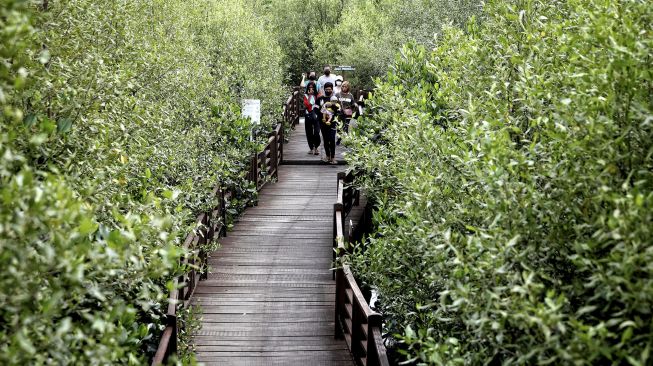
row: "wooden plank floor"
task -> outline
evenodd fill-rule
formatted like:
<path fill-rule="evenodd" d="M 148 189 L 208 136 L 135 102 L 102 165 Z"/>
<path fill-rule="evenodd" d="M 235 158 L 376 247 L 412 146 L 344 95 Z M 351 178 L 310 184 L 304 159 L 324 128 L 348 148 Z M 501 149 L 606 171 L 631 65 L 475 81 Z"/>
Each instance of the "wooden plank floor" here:
<path fill-rule="evenodd" d="M 304 118 L 300 118 L 300 123 L 295 128 L 290 135 L 289 143 L 284 146 L 284 164 L 305 165 L 322 164 L 321 157 L 324 153 L 324 144 L 323 139 L 320 145 L 320 156 L 310 155 L 308 154 L 309 148 L 306 138 L 304 122 Z M 347 150 L 341 144 L 336 147 L 336 153 L 335 157 L 339 164 L 346 164 L 344 156 Z"/>
<path fill-rule="evenodd" d="M 221 247 L 208 259 L 212 269 L 207 280 L 201 281 L 194 294 L 194 303 L 200 305 L 203 316 L 202 327 L 193 337 L 199 362 L 210 365 L 354 365 L 344 340 L 334 340 L 334 317 L 335 283 L 332 279 L 332 223 L 333 205 L 336 199 L 337 172 L 342 171 L 343 166 L 317 165 L 282 165 L 279 169 L 279 182 L 267 185 L 260 193 L 258 206 L 249 208 L 226 238 L 221 239 Z M 303 126 L 298 126 L 286 148 L 298 142 L 298 131 L 304 132 Z"/>

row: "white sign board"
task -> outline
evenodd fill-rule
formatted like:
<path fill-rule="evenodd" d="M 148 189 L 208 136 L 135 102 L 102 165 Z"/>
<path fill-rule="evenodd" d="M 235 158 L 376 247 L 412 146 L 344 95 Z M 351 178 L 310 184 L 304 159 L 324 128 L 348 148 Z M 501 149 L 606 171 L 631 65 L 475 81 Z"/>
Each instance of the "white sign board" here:
<path fill-rule="evenodd" d="M 260 100 L 254 99 L 242 99 L 242 113 L 243 117 L 249 117 L 254 124 L 260 124 L 261 114 L 261 104 Z"/>
<path fill-rule="evenodd" d="M 336 66 L 334 69 L 334 70 L 339 71 L 355 71 L 355 67 L 350 66 L 346 65 L 342 65 L 340 66 Z"/>

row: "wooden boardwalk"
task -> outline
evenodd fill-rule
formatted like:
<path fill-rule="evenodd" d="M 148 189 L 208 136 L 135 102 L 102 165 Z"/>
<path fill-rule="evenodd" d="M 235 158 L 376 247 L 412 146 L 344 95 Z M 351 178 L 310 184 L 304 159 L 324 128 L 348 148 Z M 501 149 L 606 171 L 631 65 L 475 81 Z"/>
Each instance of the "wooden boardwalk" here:
<path fill-rule="evenodd" d="M 303 151 L 295 157 L 300 165 L 283 165 L 279 167 L 279 183 L 269 184 L 260 192 L 258 206 L 249 208 L 226 238 L 221 239 L 222 247 L 210 256 L 209 263 L 212 268 L 207 280 L 199 282 L 192 301 L 202 307 L 202 329 L 193 336 L 198 362 L 215 365 L 354 365 L 344 340 L 334 339 L 334 323 L 335 283 L 332 279 L 333 206 L 336 199 L 337 172 L 342 171 L 342 166 L 319 165 L 319 158 L 306 154 L 303 125 L 298 125 L 288 144 L 284 146 L 285 151 Z M 295 146 L 301 142 L 301 149 Z"/>

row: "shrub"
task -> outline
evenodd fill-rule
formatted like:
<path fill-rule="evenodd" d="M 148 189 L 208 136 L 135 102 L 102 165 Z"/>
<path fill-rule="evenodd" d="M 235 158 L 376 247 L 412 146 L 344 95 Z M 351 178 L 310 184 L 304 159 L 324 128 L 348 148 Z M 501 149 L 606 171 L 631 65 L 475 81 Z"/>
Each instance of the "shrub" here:
<path fill-rule="evenodd" d="M 356 66 L 356 71 L 347 76 L 358 88 L 372 88 L 374 79 L 385 75 L 392 65 L 395 53 L 404 43 L 412 42 L 429 47 L 434 45 L 434 35 L 441 32 L 442 26 L 452 22 L 457 25 L 464 25 L 469 17 L 479 13 L 480 6 L 478 1 L 464 0 L 447 1 L 433 0 L 387 1 L 352 0 L 347 4 L 338 23 L 315 33 L 312 40 L 315 49 L 314 54 L 317 59 L 339 64 Z"/>
<path fill-rule="evenodd" d="M 301 79 L 301 73 L 311 70 L 321 71 L 324 64 L 332 60 L 315 54 L 314 40 L 317 34 L 324 32 L 338 24 L 343 14 L 343 10 L 350 0 L 343 0 L 338 2 L 314 0 L 268 0 L 264 1 L 247 0 L 248 5 L 254 8 L 258 16 L 257 21 L 268 23 L 267 28 L 276 39 L 281 47 L 283 65 L 285 69 L 284 81 L 292 85 L 298 85 Z"/>
<path fill-rule="evenodd" d="M 651 363 L 653 290 L 653 250 L 651 239 L 653 216 L 653 109 L 651 68 L 653 7 L 645 1 L 604 2 L 595 0 L 541 2 L 537 1 L 489 1 L 484 9 L 484 23 L 470 23 L 466 32 L 452 26 L 446 29 L 433 50 L 406 45 L 387 78 L 380 82 L 370 105 L 374 116 L 363 120 L 351 140 L 350 165 L 367 173 L 359 183 L 377 203 L 376 234 L 351 260 L 359 277 L 380 289 L 387 331 L 399 334 L 406 344 L 406 358 L 426 364 L 622 364 L 643 365 Z"/>
<path fill-rule="evenodd" d="M 0 3 L 0 201 L 0 364 L 144 364 L 157 344 L 172 276 L 184 270 L 176 265 L 182 252 L 178 245 L 193 227 L 195 215 L 214 204 L 206 200 L 216 183 L 235 187 L 247 198 L 252 190 L 241 171 L 258 142 L 250 142 L 251 124 L 240 117 L 240 98 L 262 98 L 265 113 L 260 129 L 270 129 L 279 113 L 280 53 L 271 35 L 252 19 L 253 15 L 243 4 L 224 1 L 177 2 L 72 0 L 49 2 L 11 0 Z M 255 66 L 270 78 L 257 82 L 249 70 Z M 251 46 L 270 50 L 263 58 Z"/>

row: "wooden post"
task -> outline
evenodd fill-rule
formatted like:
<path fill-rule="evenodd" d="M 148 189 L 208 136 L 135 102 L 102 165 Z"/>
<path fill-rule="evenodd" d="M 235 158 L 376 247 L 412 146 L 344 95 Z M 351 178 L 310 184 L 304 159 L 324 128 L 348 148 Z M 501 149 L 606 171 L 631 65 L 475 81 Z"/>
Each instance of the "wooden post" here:
<path fill-rule="evenodd" d="M 227 235 L 227 226 L 226 205 L 226 197 L 224 189 L 220 189 L 220 194 L 219 192 L 220 198 L 220 213 L 222 221 L 221 226 L 222 224 L 220 231 L 218 235 L 222 235 L 224 237 L 228 236 Z"/>
<path fill-rule="evenodd" d="M 279 154 L 280 164 L 283 163 L 283 148 L 285 140 L 284 122 L 282 119 L 282 125 L 279 132 Z"/>
<path fill-rule="evenodd" d="M 334 208 L 332 218 L 332 244 L 333 248 L 332 259 L 334 267 L 336 266 L 337 253 L 338 249 L 337 242 L 337 235 L 336 214 L 338 207 L 338 203 L 336 203 L 335 205 L 334 203 Z M 336 279 L 336 276 L 335 271 L 331 279 Z"/>
<path fill-rule="evenodd" d="M 185 275 L 181 275 L 177 277 L 176 285 L 179 285 L 179 289 L 173 290 L 177 292 L 176 298 L 180 301 L 183 301 L 185 295 L 184 286 L 181 285 L 186 281 Z M 182 258 L 182 264 L 186 264 L 186 258 Z"/>
<path fill-rule="evenodd" d="M 293 124 L 295 125 L 299 124 L 299 112 L 301 108 L 300 105 L 301 101 L 299 97 L 300 94 L 298 90 L 293 96 L 294 98 L 294 105 Z"/>
<path fill-rule="evenodd" d="M 259 171 L 257 170 L 259 169 L 258 164 L 258 154 L 254 153 L 252 156 L 250 164 L 251 164 L 252 170 L 252 179 L 256 189 L 258 190 L 259 189 L 258 182 Z"/>
<path fill-rule="evenodd" d="M 374 331 L 376 329 L 380 330 L 382 326 L 382 318 L 380 314 L 376 313 L 373 313 L 368 316 L 367 332 L 368 336 L 367 341 L 367 365 L 372 366 L 378 366 L 379 364 L 378 346 L 376 342 L 378 341 L 375 336 Z"/>
<path fill-rule="evenodd" d="M 264 149 L 261 153 L 257 154 L 256 155 L 257 174 L 256 177 L 257 186 L 257 190 L 260 190 L 262 187 L 262 181 L 260 172 L 265 172 L 266 170 L 265 161 L 266 157 L 265 155 L 265 151 Z"/>
<path fill-rule="evenodd" d="M 344 254 L 340 252 L 339 243 L 339 234 L 342 235 L 342 232 L 338 233 L 338 224 L 340 224 L 340 228 L 343 228 L 342 224 L 343 220 L 342 218 L 343 216 L 342 212 L 343 208 L 342 204 L 338 202 L 334 204 L 333 223 L 333 261 L 335 266 L 338 258 Z"/>
<path fill-rule="evenodd" d="M 338 181 L 343 180 L 344 180 L 345 176 L 345 173 L 343 172 L 338 172 L 337 175 L 337 179 Z M 338 185 L 335 186 L 338 187 Z"/>
<path fill-rule="evenodd" d="M 273 176 L 276 180 L 278 177 L 278 159 L 277 146 L 278 136 L 275 128 L 273 132 L 273 136 L 274 138 L 270 146 L 271 164 L 273 168 Z"/>
<path fill-rule="evenodd" d="M 177 319 L 176 315 L 168 314 L 167 319 L 168 326 L 171 326 L 173 330 L 168 349 L 168 355 L 172 354 L 175 355 L 177 354 L 178 346 L 178 332 Z M 167 362 L 167 356 L 166 359 Z"/>
<path fill-rule="evenodd" d="M 336 286 L 335 303 L 335 326 L 334 339 L 340 339 L 344 338 L 344 334 L 341 325 L 340 317 L 341 311 L 341 307 L 344 302 L 343 298 L 344 294 L 344 283 L 343 279 L 344 275 L 342 268 L 338 268 L 334 271 L 335 275 Z"/>
<path fill-rule="evenodd" d="M 359 357 L 365 357 L 365 351 L 361 345 L 361 340 L 363 340 L 363 335 L 361 331 L 361 326 L 364 322 L 364 315 L 362 307 L 363 305 L 358 302 L 358 298 L 354 294 L 352 299 L 351 340 L 351 350 L 352 354 L 357 361 Z"/>
<path fill-rule="evenodd" d="M 349 246 L 348 247 L 349 239 L 345 225 L 346 223 L 346 215 L 344 211 L 344 206 L 341 214 L 341 216 L 340 214 L 342 233 L 341 232 L 343 243 L 345 250 L 348 250 Z M 344 254 L 343 252 L 338 255 L 343 256 Z"/>
<path fill-rule="evenodd" d="M 208 253 L 204 247 L 212 240 L 213 235 L 213 229 L 211 221 L 211 212 L 204 213 L 203 228 L 203 237 L 200 241 L 200 247 L 198 255 L 200 263 L 199 264 L 199 280 L 206 279 L 208 274 L 208 264 L 207 266 Z"/>

